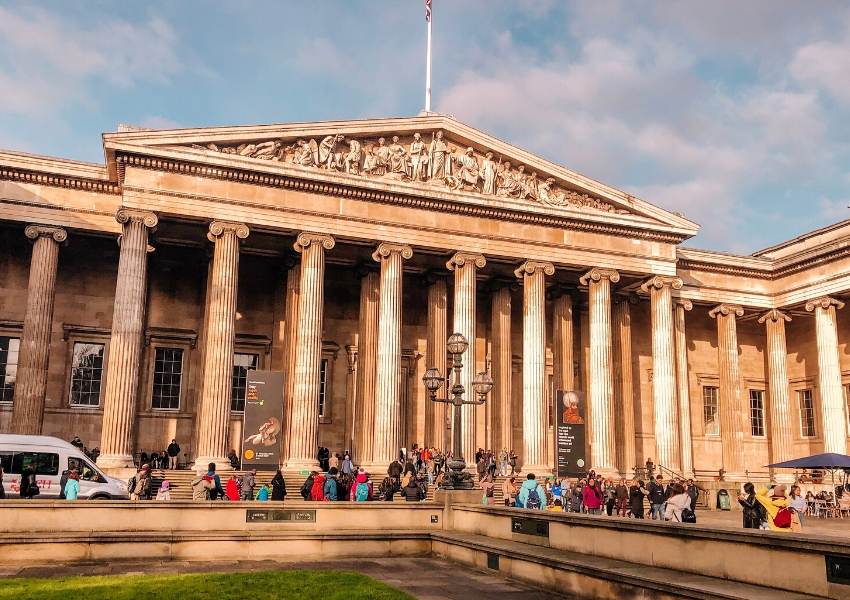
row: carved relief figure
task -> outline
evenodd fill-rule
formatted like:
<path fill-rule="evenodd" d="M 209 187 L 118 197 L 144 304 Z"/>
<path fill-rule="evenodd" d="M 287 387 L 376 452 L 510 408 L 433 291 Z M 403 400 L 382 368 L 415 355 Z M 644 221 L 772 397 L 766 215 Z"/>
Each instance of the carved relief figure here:
<path fill-rule="evenodd" d="M 522 191 L 522 187 L 515 174 L 511 172 L 511 163 L 506 160 L 499 174 L 497 186 L 497 194 L 500 196 L 515 198 L 519 198 Z"/>
<path fill-rule="evenodd" d="M 451 175 L 451 162 L 448 158 L 448 146 L 443 139 L 443 134 L 442 130 L 438 130 L 434 135 L 430 144 L 429 151 L 429 167 L 428 172 L 429 178 L 433 179 L 444 180 Z"/>
<path fill-rule="evenodd" d="M 358 140 L 349 140 L 349 152 L 345 154 L 343 161 L 344 168 L 346 173 L 355 174 L 359 174 L 360 165 L 360 161 L 362 157 L 361 144 Z"/>
<path fill-rule="evenodd" d="M 298 139 L 296 144 L 292 158 L 293 163 L 303 167 L 312 167 L 318 165 L 318 146 L 314 138 L 307 142 L 302 139 Z"/>
<path fill-rule="evenodd" d="M 493 158 L 493 152 L 487 152 L 484 160 L 481 165 L 480 172 L 482 180 L 482 191 L 484 194 L 493 195 L 496 193 L 496 186 L 497 166 Z"/>
<path fill-rule="evenodd" d="M 384 175 L 389 171 L 390 165 L 390 150 L 385 144 L 385 137 L 380 137 L 378 141 L 378 147 L 374 150 L 377 160 L 377 164 L 375 169 L 373 172 L 377 175 Z"/>
<path fill-rule="evenodd" d="M 365 153 L 363 163 L 363 173 L 369 175 L 379 175 L 384 173 L 377 173 L 379 168 L 378 163 L 378 158 L 374 151 L 374 147 L 372 144 L 368 144 L 365 148 Z"/>
<path fill-rule="evenodd" d="M 277 159 L 279 158 L 281 147 L 282 149 L 282 142 L 275 140 L 257 144 L 250 157 L 268 160 Z"/>
<path fill-rule="evenodd" d="M 319 158 L 318 162 L 319 166 L 333 170 L 339 169 L 340 165 L 339 154 L 335 152 L 338 143 L 344 141 L 344 136 L 338 134 L 336 135 L 329 135 L 325 137 L 319 145 Z"/>
<path fill-rule="evenodd" d="M 399 142 L 398 136 L 393 136 L 392 143 L 389 148 L 390 158 L 390 173 L 400 177 L 408 177 L 407 152 Z"/>
<path fill-rule="evenodd" d="M 428 172 L 427 169 L 428 156 L 426 152 L 425 145 L 421 140 L 421 136 L 418 132 L 414 134 L 414 139 L 410 146 L 410 163 L 411 169 L 410 178 L 415 181 L 426 181 Z"/>
<path fill-rule="evenodd" d="M 462 189 L 467 186 L 474 190 L 478 191 L 479 173 L 479 166 L 474 154 L 473 148 L 469 147 L 462 156 L 456 159 L 459 167 L 457 171 L 457 175 L 452 179 L 455 181 L 456 189 Z"/>

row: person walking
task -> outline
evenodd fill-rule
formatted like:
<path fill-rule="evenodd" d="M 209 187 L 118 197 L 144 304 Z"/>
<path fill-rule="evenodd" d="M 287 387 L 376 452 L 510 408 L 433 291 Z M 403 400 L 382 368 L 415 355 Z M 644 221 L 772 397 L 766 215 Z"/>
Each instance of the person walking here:
<path fill-rule="evenodd" d="M 682 523 L 687 522 L 691 522 L 689 513 L 693 514 L 690 508 L 691 504 L 691 498 L 680 483 L 674 483 L 668 486 L 670 494 L 666 502 L 664 516 L 664 521 L 673 521 Z"/>
<path fill-rule="evenodd" d="M 743 487 L 743 492 L 738 495 L 738 501 L 742 508 L 743 524 L 743 528 L 748 529 L 761 529 L 766 519 L 766 513 L 764 509 L 757 499 L 754 485 L 750 482 L 746 482 Z"/>
<path fill-rule="evenodd" d="M 174 470 L 178 469 L 178 459 L 180 451 L 180 447 L 175 438 L 171 442 L 167 447 L 166 451 L 168 458 L 168 468 Z"/>
<path fill-rule="evenodd" d="M 505 477 L 502 484 L 503 499 L 506 507 L 511 507 L 516 505 L 516 498 L 518 491 L 516 483 L 516 476 Z"/>
<path fill-rule="evenodd" d="M 529 473 L 526 480 L 520 488 L 518 496 L 518 504 L 520 504 L 525 508 L 531 510 L 546 510 L 546 498 L 545 491 L 541 485 L 537 482 L 534 473 Z"/>
<path fill-rule="evenodd" d="M 349 451 L 346 450 L 343 456 L 341 464 L 341 471 L 345 476 L 349 477 L 355 474 L 354 466 Z"/>
<path fill-rule="evenodd" d="M 649 499 L 651 507 L 651 516 L 652 520 L 664 520 L 664 504 L 666 500 L 666 491 L 663 482 L 663 477 L 659 473 L 654 480 L 650 480 L 649 489 Z"/>
<path fill-rule="evenodd" d="M 688 479 L 685 489 L 686 492 L 691 499 L 691 503 L 690 510 L 694 512 L 696 511 L 696 507 L 699 496 L 699 490 L 693 480 L 694 479 Z"/>
<path fill-rule="evenodd" d="M 64 495 L 66 500 L 77 500 L 80 488 L 79 483 L 79 474 L 76 469 L 72 469 L 68 475 L 68 479 L 64 487 Z"/>
<path fill-rule="evenodd" d="M 590 478 L 582 491 L 582 502 L 588 514 L 597 515 L 601 514 L 601 509 L 603 498 L 603 494 L 597 485 L 595 479 Z"/>
<path fill-rule="evenodd" d="M 494 502 L 494 490 L 495 486 L 493 481 L 493 477 L 489 474 L 487 474 L 484 479 L 481 483 L 480 486 L 483 492 L 482 504 L 487 505 L 492 505 Z"/>
<path fill-rule="evenodd" d="M 143 464 L 135 476 L 135 480 L 129 495 L 131 500 L 141 500 L 149 498 L 151 481 L 150 472 L 150 468 L 148 464 Z"/>
<path fill-rule="evenodd" d="M 286 490 L 285 480 L 280 469 L 278 469 L 271 482 L 272 488 L 272 494 L 271 499 L 274 501 L 284 501 L 287 493 Z"/>
<path fill-rule="evenodd" d="M 637 519 L 644 519 L 644 498 L 650 494 L 644 487 L 643 481 L 639 480 L 633 480 L 629 488 L 629 505 L 632 516 Z"/>
<path fill-rule="evenodd" d="M 615 489 L 616 499 L 616 512 L 617 516 L 627 517 L 629 502 L 629 489 L 625 479 L 621 479 Z"/>
<path fill-rule="evenodd" d="M 256 474 L 256 469 L 251 469 L 242 476 L 241 487 L 241 499 L 249 501 L 254 500 L 255 496 Z"/>

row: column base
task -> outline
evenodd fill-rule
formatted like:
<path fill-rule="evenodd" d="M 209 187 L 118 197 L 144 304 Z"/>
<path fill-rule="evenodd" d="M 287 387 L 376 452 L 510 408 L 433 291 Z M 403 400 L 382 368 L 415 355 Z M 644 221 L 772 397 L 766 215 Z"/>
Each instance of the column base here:
<path fill-rule="evenodd" d="M 796 483 L 796 479 L 793 473 L 783 472 L 785 473 L 771 473 L 771 481 L 777 484 L 792 484 Z"/>
<path fill-rule="evenodd" d="M 228 459 L 224 457 L 205 457 L 197 457 L 192 467 L 193 470 L 197 473 L 204 473 L 208 472 L 210 462 L 216 465 L 216 473 L 229 472 L 234 471 L 233 467 Z"/>
<path fill-rule="evenodd" d="M 136 467 L 132 455 L 112 454 L 101 454 L 98 458 L 96 463 L 98 467 L 105 471 L 110 470 L 135 469 Z"/>

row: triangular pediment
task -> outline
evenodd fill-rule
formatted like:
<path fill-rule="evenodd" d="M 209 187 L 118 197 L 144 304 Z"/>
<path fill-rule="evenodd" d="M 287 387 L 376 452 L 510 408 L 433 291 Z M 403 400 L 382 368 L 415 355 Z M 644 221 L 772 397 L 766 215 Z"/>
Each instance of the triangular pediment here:
<path fill-rule="evenodd" d="M 411 118 L 383 119 L 195 129 L 156 130 L 132 129 L 104 135 L 108 161 L 110 152 L 133 146 L 207 157 L 211 160 L 226 158 L 229 163 L 251 168 L 278 167 L 325 180 L 340 178 L 357 185 L 411 189 L 424 194 L 459 195 L 466 201 L 527 207 L 531 210 L 626 221 L 650 228 L 657 227 L 689 237 L 699 229 L 693 222 L 547 161 L 443 115 L 430 114 Z"/>

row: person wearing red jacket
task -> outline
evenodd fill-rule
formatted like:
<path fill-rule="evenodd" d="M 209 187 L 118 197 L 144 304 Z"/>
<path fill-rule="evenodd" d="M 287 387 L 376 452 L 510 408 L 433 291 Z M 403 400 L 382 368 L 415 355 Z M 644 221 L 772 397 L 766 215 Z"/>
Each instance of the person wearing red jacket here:
<path fill-rule="evenodd" d="M 595 479 L 590 478 L 584 488 L 582 494 L 583 504 L 588 514 L 592 514 L 597 515 L 601 514 L 601 510 L 603 495 L 602 491 L 596 483 Z"/>

